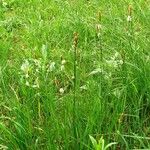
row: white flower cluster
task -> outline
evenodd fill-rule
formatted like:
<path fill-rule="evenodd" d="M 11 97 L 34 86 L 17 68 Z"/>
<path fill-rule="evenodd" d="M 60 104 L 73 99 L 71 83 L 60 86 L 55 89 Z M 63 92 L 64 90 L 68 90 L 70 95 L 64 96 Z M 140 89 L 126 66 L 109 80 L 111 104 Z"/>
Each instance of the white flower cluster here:
<path fill-rule="evenodd" d="M 116 70 L 119 66 L 123 65 L 123 61 L 119 53 L 120 52 L 116 52 L 113 56 L 108 59 L 110 60 L 106 59 L 105 61 L 105 65 L 104 66 L 100 65 L 93 70 L 88 74 L 89 76 L 98 75 L 102 75 L 104 79 L 108 80 L 109 79 L 111 78 L 113 73 L 112 70 L 113 72 L 115 68 Z"/>
<path fill-rule="evenodd" d="M 117 51 L 114 55 L 114 56 L 111 57 L 110 60 L 106 60 L 106 64 L 108 64 L 108 66 L 115 68 L 116 68 L 124 63 L 123 62 L 123 61 L 120 57 L 120 55 Z"/>
<path fill-rule="evenodd" d="M 107 72 L 103 69 L 105 68 L 97 68 L 95 69 L 89 73 L 89 76 L 93 75 L 100 74 L 106 79 L 110 79 L 111 75 L 111 72 Z"/>
<path fill-rule="evenodd" d="M 1 1 L 3 7 L 6 7 L 8 5 L 6 1 L 4 0 Z"/>
<path fill-rule="evenodd" d="M 65 68 L 66 60 L 63 59 L 61 62 L 61 66 L 60 69 L 62 72 Z"/>
<path fill-rule="evenodd" d="M 25 60 L 23 64 L 21 65 L 21 69 L 23 72 L 26 78 L 30 77 L 29 76 L 30 65 L 28 60 Z"/>
<path fill-rule="evenodd" d="M 132 17 L 131 16 L 127 16 L 127 22 L 131 22 L 132 21 Z"/>
<path fill-rule="evenodd" d="M 53 77 L 58 75 L 63 73 L 62 72 L 65 70 L 66 60 L 64 59 L 62 59 L 59 65 L 55 65 L 57 64 L 55 62 L 50 60 L 49 62 L 44 62 L 46 61 L 41 58 L 37 59 L 29 58 L 31 59 L 25 59 L 22 64 L 20 68 L 20 72 L 19 73 L 21 77 L 21 83 L 26 86 L 31 88 L 38 89 L 39 89 L 44 79 L 46 81 L 50 79 L 49 77 L 52 77 L 52 80 L 51 80 L 53 83 Z M 61 95 L 64 94 L 65 90 L 65 87 L 61 86 L 62 87 L 57 86 L 58 90 L 58 91 Z M 51 76 L 52 74 L 55 76 Z"/>
<path fill-rule="evenodd" d="M 34 88 L 39 88 L 40 86 L 40 79 L 43 74 L 44 70 L 45 71 L 47 75 L 48 73 L 53 71 L 55 68 L 55 62 L 50 61 L 49 63 L 45 65 L 45 63 L 41 60 L 43 59 L 26 59 L 22 64 L 20 70 L 21 68 L 20 76 L 21 74 L 21 81 L 27 86 Z"/>

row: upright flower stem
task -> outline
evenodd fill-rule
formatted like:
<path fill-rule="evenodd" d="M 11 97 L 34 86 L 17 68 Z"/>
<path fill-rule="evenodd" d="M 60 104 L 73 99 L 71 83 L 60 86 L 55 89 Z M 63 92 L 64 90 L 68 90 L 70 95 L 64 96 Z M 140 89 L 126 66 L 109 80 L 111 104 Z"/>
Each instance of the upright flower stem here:
<path fill-rule="evenodd" d="M 77 83 L 77 52 L 78 38 L 78 34 L 76 31 L 74 34 L 73 44 L 74 52 L 74 86 L 73 101 L 73 125 L 74 137 L 76 141 L 77 139 L 77 123 L 76 120 L 77 122 L 76 117 L 76 97 Z M 75 146 L 77 146 L 76 143 L 75 141 Z"/>
<path fill-rule="evenodd" d="M 127 17 L 128 24 L 129 38 L 129 42 L 131 50 L 132 50 L 133 34 L 133 28 L 132 19 L 133 13 L 133 9 L 131 5 L 129 5 L 128 8 L 128 19 Z"/>
<path fill-rule="evenodd" d="M 101 21 L 101 12 L 98 12 L 98 17 L 97 21 L 98 19 L 96 29 L 96 35 L 97 45 L 99 52 L 100 56 L 99 54 L 99 60 L 101 65 L 100 65 L 102 72 L 104 68 L 103 63 L 103 54 L 102 45 L 101 30 L 101 23 L 100 25 Z M 100 87 L 99 88 L 99 97 L 101 101 L 102 93 L 102 74 L 99 78 Z"/>

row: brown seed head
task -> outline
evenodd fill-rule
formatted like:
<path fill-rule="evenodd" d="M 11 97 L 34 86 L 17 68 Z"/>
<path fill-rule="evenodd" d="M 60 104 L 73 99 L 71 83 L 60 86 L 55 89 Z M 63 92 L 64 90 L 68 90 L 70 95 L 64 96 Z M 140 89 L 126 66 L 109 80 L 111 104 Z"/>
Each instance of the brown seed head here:
<path fill-rule="evenodd" d="M 99 10 L 97 17 L 98 15 L 98 21 L 101 21 L 102 15 L 100 11 Z"/>
<path fill-rule="evenodd" d="M 128 16 L 131 16 L 132 15 L 132 11 L 133 11 L 132 5 L 129 5 L 128 8 Z"/>
<path fill-rule="evenodd" d="M 74 34 L 74 39 L 73 44 L 74 42 L 74 46 L 76 49 L 78 42 L 78 33 L 76 31 Z"/>

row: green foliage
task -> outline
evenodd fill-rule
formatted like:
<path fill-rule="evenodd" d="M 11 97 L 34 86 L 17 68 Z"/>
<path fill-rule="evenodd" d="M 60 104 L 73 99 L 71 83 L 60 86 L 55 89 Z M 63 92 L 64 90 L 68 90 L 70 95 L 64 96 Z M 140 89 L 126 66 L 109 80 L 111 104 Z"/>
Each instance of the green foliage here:
<path fill-rule="evenodd" d="M 105 146 L 105 142 L 102 136 L 98 141 L 99 142 L 95 141 L 97 140 L 95 139 L 91 136 L 89 136 L 95 150 L 105 150 L 112 146 L 113 145 L 118 144 L 115 142 L 110 143 Z"/>
<path fill-rule="evenodd" d="M 150 149 L 150 139 L 148 138 L 150 133 L 150 122 L 149 118 L 150 106 L 150 42 L 149 37 L 150 17 L 149 13 L 150 3 L 148 0 L 142 0 L 138 1 L 132 0 L 127 1 L 121 0 L 34 0 L 0 0 L 0 149 L 19 150 L 23 150 L 27 149 L 36 150 L 40 149 L 47 150 L 55 150 L 59 149 L 68 150 L 72 149 L 79 150 L 89 150 L 94 148 L 98 150 L 109 149 Z M 73 36 L 77 33 L 78 37 Z"/>

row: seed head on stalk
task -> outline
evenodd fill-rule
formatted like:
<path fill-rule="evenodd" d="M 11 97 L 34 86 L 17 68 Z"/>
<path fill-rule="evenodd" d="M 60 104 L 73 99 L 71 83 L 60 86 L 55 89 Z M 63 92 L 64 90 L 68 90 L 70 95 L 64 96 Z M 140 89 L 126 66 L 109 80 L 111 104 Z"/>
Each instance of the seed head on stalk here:
<path fill-rule="evenodd" d="M 78 40 L 78 33 L 76 32 L 74 32 L 74 36 L 73 45 L 75 49 L 77 48 Z"/>
<path fill-rule="evenodd" d="M 133 10 L 132 5 L 129 5 L 128 8 L 128 15 L 131 16 L 132 16 L 132 12 Z"/>
<path fill-rule="evenodd" d="M 77 125 L 77 121 L 76 116 L 77 118 L 76 111 L 77 107 L 76 109 L 77 105 L 76 98 L 76 91 L 77 77 L 77 52 L 78 38 L 78 33 L 76 32 L 75 31 L 73 41 L 74 55 L 74 79 L 73 77 L 74 81 L 74 92 L 73 96 L 74 94 L 73 99 L 73 127 L 74 135 L 75 139 L 78 139 L 78 134 L 77 131 L 78 133 L 77 129 L 78 131 Z M 76 145 L 77 145 L 76 141 L 75 144 Z"/>
<path fill-rule="evenodd" d="M 76 95 L 76 75 L 77 61 L 77 52 L 78 38 L 78 33 L 76 32 L 75 31 L 73 40 L 74 54 L 74 95 Z"/>
<path fill-rule="evenodd" d="M 101 14 L 100 10 L 97 14 L 97 18 L 96 27 L 96 34 L 99 39 L 100 35 L 100 31 L 102 28 L 101 23 L 100 25 L 102 15 Z"/>
<path fill-rule="evenodd" d="M 132 15 L 133 9 L 131 5 L 129 5 L 128 8 L 128 12 L 127 21 L 130 22 L 132 21 Z"/>

